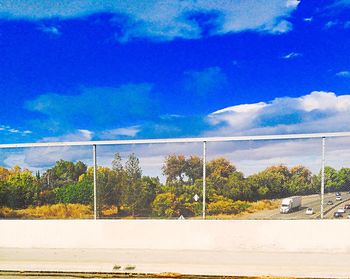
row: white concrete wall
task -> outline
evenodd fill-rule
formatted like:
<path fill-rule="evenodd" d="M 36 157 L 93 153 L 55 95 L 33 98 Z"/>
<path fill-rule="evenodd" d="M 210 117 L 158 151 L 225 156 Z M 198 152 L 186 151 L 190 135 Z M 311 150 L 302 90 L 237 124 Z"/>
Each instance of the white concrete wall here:
<path fill-rule="evenodd" d="M 5 248 L 105 248 L 140 249 L 207 250 L 236 250 L 312 252 L 350 252 L 350 243 L 349 238 L 350 220 L 296 220 L 290 221 L 280 220 L 262 221 L 243 220 L 151 220 L 21 220 L 0 220 L 0 247 Z"/>

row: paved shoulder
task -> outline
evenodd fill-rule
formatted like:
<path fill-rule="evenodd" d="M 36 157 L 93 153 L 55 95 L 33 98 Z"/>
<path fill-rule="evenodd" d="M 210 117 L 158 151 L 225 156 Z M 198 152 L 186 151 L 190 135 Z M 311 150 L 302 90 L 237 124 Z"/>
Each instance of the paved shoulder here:
<path fill-rule="evenodd" d="M 285 253 L 234 251 L 180 251 L 158 250 L 127 250 L 105 249 L 0 249 L 0 270 L 16 270 L 82 272 L 124 272 L 153 273 L 172 272 L 184 274 L 209 275 L 263 276 L 313 277 L 334 278 L 347 278 L 350 273 L 350 253 L 345 254 L 319 253 Z M 117 266 L 117 270 L 112 269 Z"/>

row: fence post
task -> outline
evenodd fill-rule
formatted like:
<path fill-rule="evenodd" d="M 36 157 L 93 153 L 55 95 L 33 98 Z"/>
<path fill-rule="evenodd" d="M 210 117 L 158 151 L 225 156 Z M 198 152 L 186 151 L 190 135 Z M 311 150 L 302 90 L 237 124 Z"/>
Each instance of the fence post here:
<path fill-rule="evenodd" d="M 97 218 L 97 166 L 96 149 L 96 145 L 93 145 L 93 174 L 94 192 L 94 220 L 98 219 Z"/>
<path fill-rule="evenodd" d="M 206 141 L 204 141 L 203 144 L 203 194 L 203 203 L 202 214 L 202 218 L 205 219 L 206 217 Z"/>
<path fill-rule="evenodd" d="M 321 214 L 320 216 L 322 220 L 324 217 L 324 198 L 325 180 L 325 137 L 322 137 L 322 159 L 321 176 L 321 206 L 320 208 Z"/>

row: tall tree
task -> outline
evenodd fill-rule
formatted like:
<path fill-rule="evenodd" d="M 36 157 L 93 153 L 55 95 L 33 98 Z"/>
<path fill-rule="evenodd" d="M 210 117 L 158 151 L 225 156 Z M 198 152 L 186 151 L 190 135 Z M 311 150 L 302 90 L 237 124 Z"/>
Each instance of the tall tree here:
<path fill-rule="evenodd" d="M 313 190 L 312 185 L 312 174 L 310 170 L 304 166 L 298 165 L 299 166 L 292 167 L 290 170 L 290 178 L 288 182 L 287 181 L 288 187 L 288 191 L 290 195 L 296 195 L 312 193 Z"/>
<path fill-rule="evenodd" d="M 203 177 L 203 164 L 202 159 L 197 156 L 190 156 L 186 161 L 185 167 L 184 170 L 185 175 L 188 177 L 189 181 L 190 184 L 194 184 L 195 180 Z"/>
<path fill-rule="evenodd" d="M 112 168 L 114 171 L 118 171 L 118 172 L 123 170 L 122 159 L 119 153 L 118 152 L 114 154 L 114 158 L 112 162 Z"/>
<path fill-rule="evenodd" d="M 349 191 L 350 189 L 350 168 L 346 168 L 342 167 L 338 172 L 338 177 L 339 187 L 344 191 Z"/>
<path fill-rule="evenodd" d="M 139 159 L 134 155 L 136 154 L 131 154 L 125 164 L 126 179 L 126 183 L 123 189 L 123 202 L 127 207 L 130 211 L 133 216 L 141 210 L 142 203 L 141 186 L 141 182 L 142 172 L 141 168 L 139 164 Z"/>
<path fill-rule="evenodd" d="M 186 165 L 186 159 L 184 155 L 178 155 L 172 154 L 174 155 L 168 155 L 165 159 L 163 167 L 162 166 L 163 173 L 166 177 L 166 183 L 171 183 L 178 182 L 182 183 L 184 181 Z"/>

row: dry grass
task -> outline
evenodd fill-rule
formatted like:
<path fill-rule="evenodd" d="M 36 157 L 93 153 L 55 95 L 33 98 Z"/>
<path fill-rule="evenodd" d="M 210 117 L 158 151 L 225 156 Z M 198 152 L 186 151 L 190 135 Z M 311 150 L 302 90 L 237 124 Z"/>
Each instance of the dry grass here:
<path fill-rule="evenodd" d="M 18 217 L 15 210 L 12 209 L 7 207 L 0 207 L 0 218 L 16 218 Z"/>
<path fill-rule="evenodd" d="M 103 217 L 112 218 L 117 216 L 118 212 L 118 208 L 115 206 L 110 206 L 112 207 L 104 208 L 102 211 L 102 215 Z"/>
<path fill-rule="evenodd" d="M 253 202 L 248 202 L 246 203 L 250 205 L 249 206 L 246 210 L 241 212 L 237 214 L 229 214 L 207 215 L 207 219 L 235 219 L 242 216 L 260 211 L 267 210 L 275 209 L 279 207 L 280 203 L 280 200 L 259 200 L 261 201 Z"/>
<path fill-rule="evenodd" d="M 269 210 L 278 208 L 280 204 L 280 200 L 259 200 L 261 201 L 253 202 L 252 202 L 250 207 L 248 208 L 246 212 L 248 213 L 252 213 L 263 210 Z"/>
<path fill-rule="evenodd" d="M 77 204 L 55 204 L 53 205 L 47 205 L 17 210 L 5 207 L 0 207 L 0 218 L 15 219 L 86 219 L 94 217 L 91 207 L 87 205 Z M 279 207 L 280 201 L 278 200 L 263 200 L 255 202 L 246 202 L 249 206 L 244 211 L 237 214 L 227 214 L 207 215 L 207 219 L 235 219 L 243 216 L 249 214 L 264 210 L 271 210 Z M 113 206 L 112 207 L 106 208 L 102 210 L 102 217 L 112 218 L 116 216 L 118 212 L 117 207 Z M 135 219 L 135 217 L 130 216 L 126 216 L 122 219 Z M 197 219 L 197 217 L 193 217 L 193 219 Z"/>
<path fill-rule="evenodd" d="M 7 218 L 35 219 L 83 219 L 92 218 L 93 215 L 90 206 L 86 205 L 78 204 L 55 204 L 53 205 L 47 205 L 22 209 L 17 210 L 8 208 L 0 208 L 0 217 Z"/>

